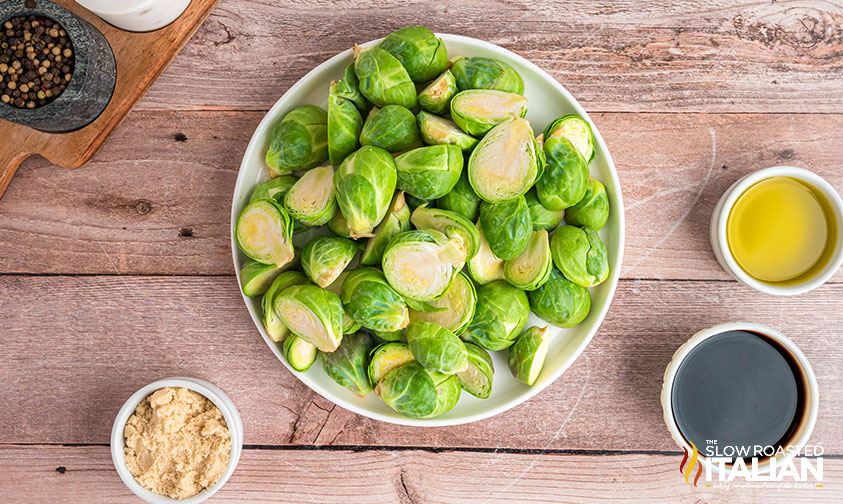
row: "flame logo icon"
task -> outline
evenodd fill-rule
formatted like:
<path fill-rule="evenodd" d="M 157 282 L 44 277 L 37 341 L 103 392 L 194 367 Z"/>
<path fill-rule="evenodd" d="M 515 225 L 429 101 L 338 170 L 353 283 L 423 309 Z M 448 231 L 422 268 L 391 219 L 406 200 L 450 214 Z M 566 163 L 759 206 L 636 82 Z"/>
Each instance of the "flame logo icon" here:
<path fill-rule="evenodd" d="M 695 465 L 697 465 L 697 470 L 696 474 L 693 479 L 693 485 L 696 487 L 702 471 L 702 464 L 697 464 L 698 458 L 698 450 L 694 443 L 689 441 L 693 451 L 689 454 L 687 447 L 684 448 L 684 456 L 682 461 L 680 464 L 680 473 L 684 474 L 685 483 L 691 484 L 690 477 Z"/>

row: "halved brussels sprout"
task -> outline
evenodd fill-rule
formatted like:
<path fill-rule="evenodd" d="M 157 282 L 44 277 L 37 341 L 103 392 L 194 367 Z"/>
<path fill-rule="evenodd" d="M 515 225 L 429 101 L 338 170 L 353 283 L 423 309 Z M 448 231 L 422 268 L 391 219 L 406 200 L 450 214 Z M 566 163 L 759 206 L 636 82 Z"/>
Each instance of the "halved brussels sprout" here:
<path fill-rule="evenodd" d="M 485 136 L 473 151 L 468 162 L 468 179 L 476 194 L 482 199 L 491 203 L 509 200 L 524 195 L 541 175 L 539 171 L 539 156 L 536 142 L 528 121 L 521 118 L 516 118 L 495 127 Z"/>
<path fill-rule="evenodd" d="M 466 251 L 466 258 L 470 260 L 478 251 L 480 244 L 480 236 L 476 226 L 469 220 L 460 214 L 446 210 L 430 208 L 425 204 L 416 208 L 411 215 L 410 222 L 418 229 L 432 229 L 440 232 L 451 238 L 456 236 L 463 240 Z"/>
<path fill-rule="evenodd" d="M 354 239 L 373 236 L 372 232 L 385 216 L 394 193 L 397 178 L 393 158 L 387 151 L 373 146 L 364 146 L 347 157 L 337 169 L 334 175 L 335 195 L 341 212 L 346 221 L 350 237 Z"/>
<path fill-rule="evenodd" d="M 309 278 L 320 287 L 327 287 L 333 283 L 353 259 L 358 249 L 358 245 L 349 239 L 338 237 L 328 237 L 322 236 L 315 238 L 308 242 L 303 251 L 301 260 L 302 268 Z"/>
<path fill-rule="evenodd" d="M 451 115 L 454 122 L 461 129 L 468 134 L 481 137 L 496 126 L 518 116 L 522 118 L 527 114 L 527 98 L 517 94 L 502 91 L 482 90 L 470 90 L 457 93 L 452 100 L 450 106 Z"/>
<path fill-rule="evenodd" d="M 432 312 L 410 309 L 409 314 L 410 323 L 423 321 L 435 323 L 458 335 L 462 332 L 471 320 L 474 314 L 477 295 L 474 285 L 464 273 L 460 272 L 454 280 L 447 292 L 442 298 L 428 303 L 435 308 L 441 308 L 445 310 Z"/>
<path fill-rule="evenodd" d="M 462 388 L 459 380 L 457 376 L 439 372 L 428 370 L 428 373 L 431 377 L 436 388 L 437 396 L 436 405 L 433 412 L 424 418 L 432 418 L 448 412 L 458 403 L 461 393 Z"/>
<path fill-rule="evenodd" d="M 434 323 L 423 321 L 419 321 L 409 325 L 405 332 L 409 348 L 418 362 L 428 370 L 449 374 L 453 374 L 465 370 L 468 364 L 467 352 L 463 341 L 447 329 Z"/>
<path fill-rule="evenodd" d="M 524 82 L 519 73 L 509 65 L 499 60 L 482 57 L 465 57 L 459 56 L 452 59 L 452 66 L 451 70 L 456 78 L 458 87 L 462 90 L 475 89 L 485 89 L 505 91 L 520 94 L 524 94 Z"/>
<path fill-rule="evenodd" d="M 288 287 L 295 285 L 305 284 L 309 283 L 307 277 L 302 273 L 298 271 L 286 271 L 277 276 L 262 298 L 261 303 L 263 315 L 263 323 L 268 335 L 272 341 L 277 342 L 283 341 L 286 338 L 290 331 L 276 314 L 274 310 L 274 301 L 277 295 Z"/>
<path fill-rule="evenodd" d="M 450 102 L 458 90 L 454 76 L 449 70 L 445 70 L 442 74 L 425 87 L 418 95 L 418 100 L 419 104 L 423 110 L 436 114 L 440 114 L 447 113 L 450 108 Z"/>
<path fill-rule="evenodd" d="M 368 118 L 362 128 L 359 139 L 361 145 L 372 145 L 386 150 L 392 153 L 398 153 L 420 145 L 418 125 L 412 112 L 406 108 L 398 105 L 388 105 L 381 108 Z"/>
<path fill-rule="evenodd" d="M 547 231 L 542 230 L 533 232 L 526 249 L 519 255 L 513 259 L 506 261 L 504 269 L 506 280 L 514 286 L 527 291 L 536 289 L 542 285 L 548 280 L 553 264 Z"/>
<path fill-rule="evenodd" d="M 360 263 L 364 265 L 373 265 L 380 264 L 383 254 L 384 249 L 391 238 L 399 233 L 410 230 L 410 210 L 405 201 L 405 196 L 403 192 L 397 192 L 393 198 L 388 211 L 384 218 L 374 231 L 374 236 L 368 239 L 364 250 L 360 259 Z"/>
<path fill-rule="evenodd" d="M 332 352 L 338 347 L 342 339 L 343 308 L 339 296 L 328 290 L 310 284 L 292 285 L 278 293 L 274 300 L 273 308 L 276 314 L 293 334 L 313 344 L 320 350 L 324 352 Z"/>
<path fill-rule="evenodd" d="M 336 96 L 344 98 L 353 102 L 361 114 L 367 114 L 373 105 L 361 94 L 359 87 L 359 82 L 354 70 L 354 62 L 345 67 L 344 75 L 341 81 L 338 81 L 337 86 L 333 91 Z"/>
<path fill-rule="evenodd" d="M 400 342 L 388 342 L 380 345 L 373 349 L 371 353 L 371 357 L 368 368 L 368 374 L 371 385 L 375 387 L 386 374 L 391 370 L 416 360 L 406 343 Z"/>
<path fill-rule="evenodd" d="M 547 334 L 548 326 L 542 328 L 530 327 L 520 336 L 509 350 L 508 363 L 513 376 L 524 384 L 531 386 L 535 383 L 542 369 L 551 339 Z"/>
<path fill-rule="evenodd" d="M 563 116 L 551 122 L 544 131 L 545 138 L 558 137 L 564 137 L 568 139 L 588 164 L 593 159 L 595 154 L 593 133 L 590 124 L 576 113 Z"/>
<path fill-rule="evenodd" d="M 341 83 L 334 81 L 330 86 L 328 101 L 327 130 L 328 148 L 329 158 L 332 165 L 337 166 L 342 162 L 344 158 L 356 150 L 359 146 L 359 138 L 363 125 L 363 118 L 354 102 L 342 96 L 340 91 Z"/>
<path fill-rule="evenodd" d="M 588 165 L 566 137 L 553 137 L 545 139 L 544 150 L 546 161 L 544 173 L 536 183 L 537 195 L 539 200 L 544 207 L 553 210 L 563 210 L 575 204 L 582 199 L 585 193 L 589 176 Z"/>
<path fill-rule="evenodd" d="M 341 211 L 337 211 L 332 218 L 328 221 L 327 226 L 330 231 L 336 235 L 345 238 L 351 238 L 350 232 L 346 221 Z"/>
<path fill-rule="evenodd" d="M 374 338 L 366 332 L 357 332 L 357 333 L 345 335 L 339 347 L 331 353 L 319 352 L 325 374 L 332 378 L 338 384 L 347 388 L 360 397 L 365 397 L 372 389 L 368 376 L 369 355 L 375 346 Z"/>
<path fill-rule="evenodd" d="M 583 287 L 592 287 L 605 281 L 609 273 L 607 248 L 596 231 L 588 227 L 562 226 L 555 231 L 550 244 L 554 265 L 563 273 L 566 278 Z"/>
<path fill-rule="evenodd" d="M 256 186 L 251 193 L 249 203 L 262 199 L 271 199 L 278 203 L 283 204 L 284 197 L 289 190 L 298 179 L 295 175 L 283 175 L 268 180 Z"/>
<path fill-rule="evenodd" d="M 513 199 L 496 203 L 482 202 L 481 207 L 479 221 L 491 250 L 497 258 L 506 260 L 513 259 L 523 252 L 526 248 L 532 233 L 532 225 L 530 218 L 529 209 L 523 196 L 519 196 Z"/>
<path fill-rule="evenodd" d="M 484 234 L 480 223 L 478 221 L 477 226 L 480 239 L 478 250 L 474 257 L 468 263 L 468 269 L 472 279 L 480 285 L 484 285 L 496 280 L 503 280 L 505 277 L 504 267 L 506 262 L 494 255 Z"/>
<path fill-rule="evenodd" d="M 466 259 L 466 247 L 461 237 L 450 238 L 435 230 L 415 230 L 397 234 L 387 245 L 382 261 L 383 271 L 390 285 L 401 295 L 412 300 L 425 302 L 437 299 L 444 295 L 456 275 L 462 268 Z"/>
<path fill-rule="evenodd" d="M 436 206 L 442 209 L 458 213 L 466 217 L 473 222 L 478 219 L 481 200 L 472 189 L 467 176 L 467 170 L 464 170 L 453 189 L 447 194 L 436 201 Z"/>
<path fill-rule="evenodd" d="M 284 340 L 282 347 L 282 353 L 287 361 L 294 370 L 301 372 L 307 371 L 316 360 L 318 351 L 314 345 L 307 341 L 292 334 Z"/>
<path fill-rule="evenodd" d="M 474 316 L 467 328 L 460 336 L 463 340 L 476 344 L 489 351 L 497 351 L 511 346 L 518 335 L 526 324 L 530 313 L 530 306 L 527 296 L 524 291 L 512 286 L 505 281 L 498 280 L 478 288 L 477 293 L 478 298 Z"/>
<path fill-rule="evenodd" d="M 328 154 L 327 137 L 327 113 L 322 109 L 313 105 L 305 105 L 296 108 L 289 112 L 274 128 L 265 157 L 265 161 L 272 177 L 288 174 L 294 171 L 307 170 L 320 164 L 327 159 Z"/>
<path fill-rule="evenodd" d="M 394 104 L 413 109 L 417 104 L 417 98 L 415 85 L 400 61 L 388 52 L 378 47 L 366 48 L 355 46 L 354 51 L 355 64 L 354 69 L 359 81 L 359 90 L 368 100 L 378 107 Z"/>
<path fill-rule="evenodd" d="M 429 145 L 456 145 L 465 153 L 471 152 L 480 140 L 463 132 L 456 124 L 449 120 L 420 110 L 417 116 L 417 120 L 419 127 L 422 140 Z"/>
<path fill-rule="evenodd" d="M 294 219 L 308 226 L 320 226 L 327 223 L 337 212 L 337 206 L 333 188 L 334 169 L 328 165 L 322 167 L 314 168 L 306 172 L 290 189 L 284 197 L 284 207 Z"/>
<path fill-rule="evenodd" d="M 418 362 L 411 362 L 399 367 L 394 368 L 387 372 L 374 388 L 375 393 L 390 407 L 402 415 L 413 418 L 425 417 L 433 413 L 437 406 L 438 393 L 435 383 L 428 372 Z"/>
<path fill-rule="evenodd" d="M 415 197 L 426 200 L 432 200 L 443 196 L 452 190 L 458 180 L 463 168 L 464 158 L 459 147 L 452 145 L 437 145 L 417 148 L 399 155 L 395 159 L 397 174 L 397 188 Z"/>
<path fill-rule="evenodd" d="M 400 61 L 412 80 L 417 83 L 421 83 L 429 81 L 444 70 L 448 65 L 447 49 L 443 41 L 427 28 L 419 26 L 409 26 L 397 30 L 386 36 L 380 43 L 378 47 L 388 52 Z"/>
<path fill-rule="evenodd" d="M 235 236 L 237 245 L 244 254 L 253 260 L 266 264 L 273 264 L 279 267 L 283 266 L 295 258 L 292 242 L 292 234 L 293 222 L 285 209 L 272 200 L 257 200 L 246 205 L 241 212 L 235 225 Z"/>
<path fill-rule="evenodd" d="M 486 399 L 490 396 L 492 387 L 494 370 L 493 362 L 489 353 L 480 347 L 472 343 L 465 342 L 468 358 L 468 366 L 465 371 L 460 372 L 456 375 L 460 380 L 462 388 L 474 396 L 482 399 Z"/>
<path fill-rule="evenodd" d="M 298 249 L 294 249 L 295 254 L 293 260 L 280 267 L 260 263 L 248 258 L 240 272 L 240 280 L 242 291 L 247 297 L 256 297 L 262 295 L 267 291 L 274 280 L 279 274 L 285 271 L 299 266 L 300 252 Z"/>
<path fill-rule="evenodd" d="M 537 231 L 542 230 L 551 231 L 557 227 L 562 221 L 565 214 L 565 210 L 552 210 L 548 209 L 542 205 L 537 196 L 535 188 L 531 188 L 525 195 L 525 197 L 530 213 L 533 229 Z"/>
<path fill-rule="evenodd" d="M 577 203 L 566 210 L 565 219 L 568 224 L 579 226 L 587 226 L 595 230 L 599 230 L 603 228 L 608 220 L 609 212 L 609 205 L 608 196 L 604 185 L 599 181 L 593 178 L 590 178 L 583 198 Z"/>
<path fill-rule="evenodd" d="M 342 287 L 340 297 L 343 304 L 350 317 L 368 329 L 381 332 L 390 332 L 399 331 L 408 325 L 409 321 L 408 308 L 404 300 L 388 283 L 382 272 L 372 267 L 362 267 L 349 273 Z"/>
<path fill-rule="evenodd" d="M 549 280 L 543 285 L 537 289 L 528 293 L 531 310 L 539 317 L 556 326 L 565 328 L 577 325 L 587 317 L 591 306 L 591 299 L 588 289 L 570 281 L 557 269 L 553 267 Z"/>

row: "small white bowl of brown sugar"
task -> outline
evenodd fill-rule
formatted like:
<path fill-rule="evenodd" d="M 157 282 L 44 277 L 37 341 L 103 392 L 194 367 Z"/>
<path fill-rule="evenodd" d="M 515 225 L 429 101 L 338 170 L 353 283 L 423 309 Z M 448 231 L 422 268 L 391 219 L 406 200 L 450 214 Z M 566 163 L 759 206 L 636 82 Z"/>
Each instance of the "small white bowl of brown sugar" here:
<path fill-rule="evenodd" d="M 142 388 L 129 398 L 120 410 L 114 423 L 111 436 L 111 450 L 113 462 L 122 481 L 139 497 L 152 504 L 196 504 L 209 498 L 230 478 L 239 460 L 242 449 L 243 433 L 242 421 L 232 401 L 219 388 L 208 382 L 194 378 L 176 377 L 153 382 Z"/>

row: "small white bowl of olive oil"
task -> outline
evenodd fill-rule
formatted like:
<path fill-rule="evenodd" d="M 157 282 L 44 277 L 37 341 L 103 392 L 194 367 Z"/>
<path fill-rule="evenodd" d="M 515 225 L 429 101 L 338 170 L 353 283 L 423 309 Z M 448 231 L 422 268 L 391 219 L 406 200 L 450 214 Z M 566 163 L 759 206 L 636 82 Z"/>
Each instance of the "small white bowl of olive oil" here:
<path fill-rule="evenodd" d="M 796 295 L 815 289 L 827 281 L 839 268 L 843 262 L 843 201 L 838 193 L 825 179 L 805 169 L 786 166 L 776 166 L 751 173 L 734 183 L 723 195 L 713 213 L 710 228 L 710 238 L 715 255 L 721 266 L 737 280 L 759 291 L 776 295 Z"/>

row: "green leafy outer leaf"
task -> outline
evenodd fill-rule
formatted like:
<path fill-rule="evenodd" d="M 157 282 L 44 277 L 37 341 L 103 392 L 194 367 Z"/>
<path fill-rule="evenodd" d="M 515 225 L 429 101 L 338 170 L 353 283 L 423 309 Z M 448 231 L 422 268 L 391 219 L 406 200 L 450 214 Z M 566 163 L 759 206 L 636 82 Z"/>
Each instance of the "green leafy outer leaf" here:
<path fill-rule="evenodd" d="M 395 31 L 386 36 L 378 47 L 388 52 L 398 59 L 413 81 L 417 83 L 423 83 L 429 81 L 445 70 L 448 63 L 447 49 L 443 41 L 435 36 L 431 30 L 420 26 L 408 26 Z"/>
<path fill-rule="evenodd" d="M 375 387 L 387 372 L 410 362 L 414 362 L 415 358 L 412 354 L 407 344 L 402 342 L 388 342 L 379 345 L 372 350 L 370 362 L 368 368 L 368 374 L 371 385 Z"/>
<path fill-rule="evenodd" d="M 403 297 L 419 301 L 431 301 L 444 295 L 457 273 L 464 265 L 466 257 L 466 249 L 462 239 L 458 237 L 450 238 L 435 230 L 414 230 L 398 234 L 390 240 L 385 250 L 382 262 L 383 271 L 389 284 Z"/>
<path fill-rule="evenodd" d="M 590 124 L 578 114 L 568 114 L 553 121 L 548 125 L 544 132 L 545 139 L 553 137 L 564 137 L 568 139 L 588 164 L 592 161 L 595 155 L 594 142 L 594 138 Z"/>
<path fill-rule="evenodd" d="M 599 230 L 603 228 L 608 220 L 609 212 L 609 205 L 608 196 L 604 185 L 594 178 L 590 178 L 583 198 L 576 204 L 566 210 L 565 219 L 568 224 L 579 226 L 587 226 L 595 230 Z"/>
<path fill-rule="evenodd" d="M 433 413 L 437 405 L 437 392 L 435 383 L 423 366 L 416 362 L 411 362 L 402 366 L 389 370 L 374 389 L 376 394 L 390 407 L 402 415 L 413 418 L 424 417 Z"/>
<path fill-rule="evenodd" d="M 432 412 L 424 418 L 431 418 L 442 415 L 453 408 L 458 403 L 461 393 L 462 388 L 458 376 L 427 370 L 434 382 L 437 394 L 436 406 Z"/>
<path fill-rule="evenodd" d="M 450 110 L 453 122 L 466 133 L 480 138 L 496 126 L 513 118 L 524 117 L 527 112 L 527 99 L 517 94 L 500 91 L 484 90 L 471 90 L 458 92 L 453 98 L 450 105 Z"/>
<path fill-rule="evenodd" d="M 488 89 L 505 91 L 520 94 L 524 94 L 524 83 L 522 78 L 516 70 L 502 61 L 490 58 L 480 57 L 457 57 L 452 60 L 452 71 L 456 79 L 458 87 L 462 90 L 475 89 Z"/>
<path fill-rule="evenodd" d="M 286 210 L 273 200 L 258 200 L 247 204 L 240 213 L 235 225 L 235 237 L 237 245 L 244 254 L 255 261 L 280 267 L 293 260 L 294 256 L 292 241 L 292 234 L 293 222 Z"/>
<path fill-rule="evenodd" d="M 554 234 L 550 244 L 554 264 L 564 275 L 567 279 L 583 287 L 592 287 L 605 281 L 609 273 L 607 249 L 596 231 L 588 227 L 580 228 L 572 226 L 563 226 L 558 228 Z"/>
<path fill-rule="evenodd" d="M 454 188 L 447 194 L 436 201 L 436 206 L 441 209 L 458 213 L 466 217 L 473 222 L 478 219 L 481 200 L 472 189 L 467 177 L 467 170 L 464 170 Z"/>
<path fill-rule="evenodd" d="M 333 177 L 334 169 L 327 165 L 311 169 L 301 176 L 285 195 L 284 202 L 284 207 L 291 216 L 306 226 L 320 226 L 327 223 L 337 213 L 337 205 L 333 189 Z"/>
<path fill-rule="evenodd" d="M 466 251 L 466 257 L 470 260 L 477 252 L 480 245 L 480 234 L 476 226 L 464 216 L 458 213 L 435 208 L 429 208 L 426 204 L 416 208 L 411 215 L 410 222 L 418 229 L 432 229 L 441 232 L 450 238 L 457 236 L 463 241 Z"/>
<path fill-rule="evenodd" d="M 468 363 L 467 353 L 464 342 L 449 330 L 432 322 L 418 321 L 408 326 L 405 332 L 409 347 L 418 362 L 423 365 L 426 369 L 447 374 L 452 374 L 466 370 Z"/>
<path fill-rule="evenodd" d="M 452 190 L 459 178 L 463 168 L 464 159 L 459 147 L 452 145 L 437 145 L 417 148 L 399 155 L 395 159 L 397 174 L 397 188 L 424 200 L 432 200 L 443 196 Z"/>
<path fill-rule="evenodd" d="M 492 252 L 499 258 L 506 260 L 515 258 L 524 251 L 532 234 L 532 224 L 530 218 L 529 210 L 523 195 L 511 200 L 495 203 L 482 202 L 479 221 L 482 227 L 483 232 Z"/>
<path fill-rule="evenodd" d="M 311 280 L 320 287 L 327 287 L 333 283 L 353 259 L 358 249 L 357 244 L 347 238 L 319 236 L 308 242 L 303 251 L 301 260 L 302 268 Z"/>
<path fill-rule="evenodd" d="M 332 165 L 337 166 L 350 154 L 359 147 L 359 138 L 363 125 L 363 118 L 354 102 L 340 95 L 338 89 L 341 83 L 331 82 L 328 101 L 327 124 L 328 154 Z"/>
<path fill-rule="evenodd" d="M 388 105 L 381 108 L 366 120 L 360 133 L 360 145 L 371 145 L 382 148 L 392 153 L 398 153 L 414 147 L 420 144 L 418 127 L 415 117 L 411 111 L 404 107 L 397 105 Z"/>
<path fill-rule="evenodd" d="M 529 124 L 525 119 L 517 118 L 496 126 L 482 139 L 469 158 L 467 170 L 469 182 L 477 195 L 487 202 L 500 202 L 523 196 L 540 176 L 538 159 L 536 149 L 536 142 Z"/>
<path fill-rule="evenodd" d="M 536 182 L 537 196 L 543 206 L 551 210 L 563 210 L 575 204 L 582 199 L 585 193 L 589 176 L 588 168 L 586 163 L 567 138 L 563 137 L 552 137 L 544 140 L 544 151 L 546 158 L 545 174 Z"/>
<path fill-rule="evenodd" d="M 489 353 L 480 347 L 472 343 L 466 342 L 466 346 L 468 358 L 468 365 L 467 370 L 457 373 L 463 389 L 478 398 L 486 399 L 490 396 L 492 387 L 494 370 L 492 359 Z"/>
<path fill-rule="evenodd" d="M 559 270 L 553 267 L 549 280 L 543 285 L 537 289 L 528 293 L 531 308 L 536 315 L 548 322 L 559 327 L 572 327 L 583 321 L 588 315 L 591 305 L 591 299 L 588 289 L 578 285 L 565 278 Z"/>
<path fill-rule="evenodd" d="M 424 142 L 428 145 L 456 145 L 465 153 L 470 153 L 480 140 L 462 131 L 456 124 L 449 120 L 427 112 L 422 110 L 417 113 L 417 120 L 421 137 Z"/>
<path fill-rule="evenodd" d="M 355 238 L 372 236 L 372 232 L 385 216 L 394 193 L 397 178 L 393 158 L 387 151 L 373 146 L 364 146 L 347 157 L 337 169 L 334 176 L 335 193 L 339 207 L 346 221 L 350 237 Z"/>
<path fill-rule="evenodd" d="M 534 231 L 542 230 L 551 231 L 557 227 L 562 221 L 565 214 L 565 210 L 551 210 L 544 207 L 538 199 L 535 188 L 531 188 L 525 195 L 526 202 L 530 211 L 531 220 Z"/>
<path fill-rule="evenodd" d="M 404 192 L 397 192 L 391 201 L 388 212 L 384 218 L 374 231 L 374 236 L 368 239 L 364 250 L 360 259 L 360 263 L 366 265 L 375 265 L 380 264 L 383 254 L 385 248 L 390 239 L 398 233 L 410 230 L 410 209 L 406 204 Z"/>
<path fill-rule="evenodd" d="M 285 339 L 282 346 L 282 353 L 287 361 L 294 370 L 301 372 L 307 371 L 315 361 L 317 357 L 317 349 L 314 345 L 299 337 L 292 335 Z"/>
<path fill-rule="evenodd" d="M 274 301 L 277 294 L 292 285 L 307 284 L 308 280 L 304 274 L 298 271 L 286 271 L 277 276 L 263 296 L 261 302 L 264 326 L 268 334 L 273 341 L 278 342 L 283 341 L 289 333 L 289 330 L 275 313 L 274 308 Z"/>
<path fill-rule="evenodd" d="M 418 100 L 419 104 L 423 110 L 431 113 L 440 115 L 449 111 L 450 107 L 450 103 L 452 99 L 458 91 L 455 78 L 448 69 L 440 75 L 426 86 L 418 95 Z"/>
<path fill-rule="evenodd" d="M 359 80 L 359 90 L 368 100 L 378 107 L 394 104 L 413 109 L 417 104 L 417 98 L 415 85 L 400 61 L 388 52 L 378 47 L 370 48 L 363 48 L 355 47 L 356 56 L 354 71 Z"/>
<path fill-rule="evenodd" d="M 505 261 L 497 257 L 492 251 L 486 239 L 482 229 L 482 225 L 478 222 L 476 225 L 480 239 L 479 246 L 476 254 L 468 263 L 468 269 L 472 279 L 480 285 L 484 285 L 496 280 L 503 280 L 505 277 Z"/>
<path fill-rule="evenodd" d="M 387 332 L 401 331 L 409 322 L 408 308 L 402 297 L 389 285 L 381 271 L 370 267 L 362 267 L 349 273 L 343 285 L 340 297 L 349 315 L 363 326 L 374 331 Z"/>
<path fill-rule="evenodd" d="M 280 267 L 260 263 L 248 258 L 240 272 L 240 281 L 243 294 L 249 297 L 255 297 L 263 295 L 268 289 L 276 277 L 283 272 L 298 267 L 300 263 L 300 250 L 294 249 L 295 255 L 293 260 Z"/>
<path fill-rule="evenodd" d="M 306 170 L 319 165 L 328 158 L 327 131 L 327 113 L 322 109 L 313 105 L 305 105 L 296 108 L 289 112 L 274 128 L 265 157 L 265 161 L 272 177 L 288 174 L 294 171 Z"/>
<path fill-rule="evenodd" d="M 442 311 L 427 311 L 410 309 L 409 316 L 410 322 L 425 321 L 435 323 L 458 335 L 464 330 L 474 315 L 477 296 L 475 288 L 471 280 L 461 271 L 457 276 L 444 296 L 438 300 L 430 301 L 429 304 L 436 308 L 442 308 Z"/>
<path fill-rule="evenodd" d="M 299 178 L 294 175 L 283 175 L 268 180 L 256 186 L 253 190 L 250 196 L 249 203 L 261 199 L 271 199 L 278 203 L 283 203 L 284 197 L 288 191 Z"/>
<path fill-rule="evenodd" d="M 547 331 L 548 327 L 530 327 L 520 336 L 509 350 L 508 363 L 513 376 L 521 382 L 531 386 L 535 383 L 542 369 L 550 340 Z"/>
<path fill-rule="evenodd" d="M 345 335 L 338 349 L 330 353 L 319 352 L 324 372 L 339 384 L 347 388 L 360 397 L 365 397 L 372 389 L 368 376 L 368 370 L 370 354 L 375 346 L 374 338 L 366 332 L 357 332 L 357 333 Z"/>
<path fill-rule="evenodd" d="M 512 285 L 518 288 L 529 291 L 537 288 L 544 284 L 549 278 L 553 264 L 547 231 L 533 231 L 527 247 L 523 252 L 513 259 L 506 261 L 504 271 L 506 280 Z"/>
<path fill-rule="evenodd" d="M 468 327 L 460 336 L 464 340 L 475 344 L 489 351 L 497 351 L 509 347 L 526 324 L 530 311 L 530 306 L 525 292 L 512 286 L 503 280 L 498 280 L 477 288 L 478 299 L 474 317 Z"/>
<path fill-rule="evenodd" d="M 315 345 L 318 349 L 324 352 L 332 352 L 338 347 L 342 339 L 343 308 L 339 296 L 328 290 L 309 284 L 289 286 L 275 296 L 273 308 L 276 314 L 292 333 Z"/>

